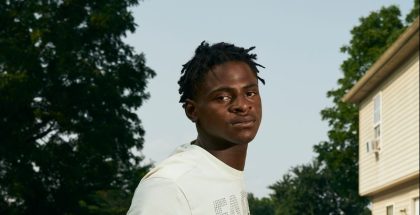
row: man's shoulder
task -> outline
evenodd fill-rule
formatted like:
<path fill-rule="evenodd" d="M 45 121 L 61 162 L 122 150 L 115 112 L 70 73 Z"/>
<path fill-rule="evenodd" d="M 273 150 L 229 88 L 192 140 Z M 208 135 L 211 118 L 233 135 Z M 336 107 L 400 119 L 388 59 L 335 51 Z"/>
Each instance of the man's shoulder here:
<path fill-rule="evenodd" d="M 199 163 L 200 159 L 200 154 L 195 152 L 192 148 L 188 150 L 180 151 L 172 155 L 161 162 L 154 167 L 141 181 L 149 180 L 155 178 L 169 179 L 170 180 L 176 181 L 184 176 L 190 172 L 198 168 Z"/>

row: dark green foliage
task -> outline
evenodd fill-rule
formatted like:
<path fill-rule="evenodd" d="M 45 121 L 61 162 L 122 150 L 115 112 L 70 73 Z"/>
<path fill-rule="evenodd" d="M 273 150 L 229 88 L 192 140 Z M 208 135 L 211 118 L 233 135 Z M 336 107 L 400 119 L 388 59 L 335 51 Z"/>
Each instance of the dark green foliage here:
<path fill-rule="evenodd" d="M 255 215 L 274 215 L 275 213 L 274 203 L 271 198 L 264 197 L 260 199 L 256 197 L 253 196 L 253 194 L 249 194 L 248 197 L 249 206 L 250 210 L 250 214 Z"/>
<path fill-rule="evenodd" d="M 270 187 L 274 192 L 272 196 L 276 206 L 276 214 L 369 214 L 368 204 L 369 200 L 358 195 L 358 107 L 353 104 L 344 103 L 340 100 L 348 91 L 365 73 L 388 47 L 393 43 L 406 27 L 400 19 L 400 9 L 395 6 L 381 8 L 378 12 L 372 12 L 369 16 L 360 18 L 360 24 L 351 30 L 352 37 L 350 44 L 342 47 L 340 51 L 350 56 L 340 65 L 344 76 L 338 80 L 338 88 L 328 91 L 326 96 L 332 99 L 334 105 L 321 111 L 322 119 L 327 121 L 331 129 L 328 132 L 328 140 L 313 146 L 317 156 L 313 164 L 295 167 L 278 182 Z M 413 11 L 407 17 L 406 21 L 413 21 L 412 16 L 418 15 L 418 0 L 416 0 Z"/>
<path fill-rule="evenodd" d="M 346 214 L 360 214 L 367 205 L 369 200 L 358 195 L 358 109 L 355 105 L 341 102 L 341 99 L 345 94 L 361 77 L 373 64 L 386 49 L 391 45 L 404 29 L 403 24 L 400 19 L 400 10 L 395 6 L 391 6 L 386 8 L 382 8 L 379 12 L 372 12 L 369 16 L 360 18 L 360 24 L 351 30 L 352 38 L 349 45 L 342 47 L 341 51 L 349 55 L 349 58 L 342 63 L 341 68 L 344 77 L 338 80 L 339 87 L 328 92 L 327 96 L 333 100 L 334 106 L 321 111 L 322 118 L 328 122 L 331 129 L 328 133 L 328 141 L 322 142 L 313 148 L 318 155 L 317 160 L 325 166 L 324 172 L 330 179 L 331 192 L 340 197 L 338 201 L 337 207 Z"/>
<path fill-rule="evenodd" d="M 420 0 L 414 0 L 414 6 L 413 8 L 407 16 L 406 18 L 406 22 L 409 24 L 413 22 L 419 15 L 419 9 L 420 11 L 419 4 Z"/>
<path fill-rule="evenodd" d="M 334 192 L 332 190 L 330 182 L 331 178 L 325 174 L 325 172 L 318 162 L 315 161 L 311 164 L 309 164 L 295 167 L 290 170 L 288 174 L 284 175 L 282 179 L 270 187 L 274 192 L 271 197 L 275 203 L 276 211 L 276 215 L 296 215 L 305 214 L 309 215 L 326 214 L 341 214 L 342 211 L 339 207 L 340 202 L 339 201 L 340 197 Z M 363 214 L 359 212 L 354 214 Z"/>
<path fill-rule="evenodd" d="M 141 150 L 144 131 L 135 112 L 149 96 L 145 91 L 148 78 L 154 77 L 154 72 L 146 66 L 144 56 L 134 53 L 133 48 L 123 43 L 121 39 L 128 31 L 134 32 L 136 26 L 132 15 L 128 8 L 138 4 L 137 0 L 87 1 L 83 0 L 45 1 L 5 1 L 0 2 L 0 214 L 124 214 L 135 186 L 148 167 L 140 167 L 141 158 L 132 154 L 131 149 Z M 123 198 L 125 204 L 118 204 Z"/>

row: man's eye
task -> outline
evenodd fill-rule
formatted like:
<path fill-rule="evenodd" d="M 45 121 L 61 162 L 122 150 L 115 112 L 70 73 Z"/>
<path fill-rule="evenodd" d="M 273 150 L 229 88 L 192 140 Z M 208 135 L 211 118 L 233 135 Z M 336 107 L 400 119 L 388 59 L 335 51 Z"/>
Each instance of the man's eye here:
<path fill-rule="evenodd" d="M 257 95 L 257 93 L 253 91 L 249 91 L 251 92 L 247 92 L 246 94 L 249 98 L 250 97 Z"/>
<path fill-rule="evenodd" d="M 231 97 L 229 96 L 219 96 L 218 95 L 217 100 L 222 101 L 226 102 L 224 101 L 230 101 L 231 99 Z"/>

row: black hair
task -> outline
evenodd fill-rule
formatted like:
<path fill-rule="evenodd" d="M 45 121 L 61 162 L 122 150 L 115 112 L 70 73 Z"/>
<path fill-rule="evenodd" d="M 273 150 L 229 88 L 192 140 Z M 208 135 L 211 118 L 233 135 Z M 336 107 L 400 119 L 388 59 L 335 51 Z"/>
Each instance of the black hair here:
<path fill-rule="evenodd" d="M 258 80 L 265 84 L 265 80 L 258 76 L 259 71 L 257 67 L 265 68 L 265 67 L 255 62 L 257 55 L 249 52 L 256 47 L 251 47 L 247 49 L 240 47 L 238 47 L 232 44 L 222 42 L 214 44 L 210 46 L 207 42 L 203 41 L 197 48 L 192 59 L 182 66 L 181 76 L 178 82 L 179 86 L 180 102 L 185 104 L 186 99 L 192 99 L 196 96 L 196 92 L 199 86 L 202 82 L 206 74 L 215 66 L 231 61 L 239 61 L 247 64 L 255 74 Z"/>

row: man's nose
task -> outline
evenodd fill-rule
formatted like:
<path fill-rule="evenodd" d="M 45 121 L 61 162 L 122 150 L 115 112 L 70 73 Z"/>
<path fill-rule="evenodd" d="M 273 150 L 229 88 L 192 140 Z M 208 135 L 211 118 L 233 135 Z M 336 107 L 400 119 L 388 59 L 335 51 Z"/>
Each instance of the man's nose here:
<path fill-rule="evenodd" d="M 234 102 L 233 102 L 231 107 L 231 111 L 235 113 L 246 113 L 251 108 L 251 104 L 250 106 L 249 102 L 245 96 L 239 96 L 235 98 Z"/>

